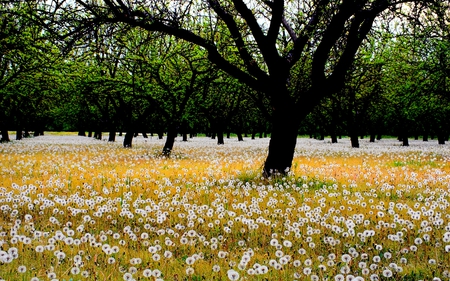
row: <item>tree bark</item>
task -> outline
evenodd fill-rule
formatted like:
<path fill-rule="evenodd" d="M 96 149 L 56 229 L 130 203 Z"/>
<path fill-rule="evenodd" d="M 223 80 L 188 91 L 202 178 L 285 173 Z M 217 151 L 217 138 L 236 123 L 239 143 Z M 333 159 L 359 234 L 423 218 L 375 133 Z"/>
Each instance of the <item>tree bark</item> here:
<path fill-rule="evenodd" d="M 167 136 L 165 144 L 163 148 L 162 154 L 165 156 L 169 157 L 173 149 L 175 139 L 177 136 L 176 126 L 174 125 L 169 125 Z"/>
<path fill-rule="evenodd" d="M 16 133 L 16 140 L 21 140 L 23 136 L 22 131 L 23 130 L 17 130 Z"/>
<path fill-rule="evenodd" d="M 409 146 L 409 142 L 408 137 L 407 135 L 403 135 L 402 138 L 402 146 Z"/>
<path fill-rule="evenodd" d="M 8 130 L 1 130 L 1 138 L 0 142 L 10 142 L 10 140 Z"/>
<path fill-rule="evenodd" d="M 298 122 L 302 119 L 297 117 L 294 103 L 288 98 L 282 100 L 278 100 L 274 107 L 272 117 L 272 131 L 268 151 L 268 155 L 264 164 L 263 173 L 264 177 L 268 177 L 275 173 L 286 174 L 291 168 L 297 140 Z"/>
<path fill-rule="evenodd" d="M 115 142 L 116 132 L 114 131 L 110 131 L 109 134 L 108 142 Z"/>
<path fill-rule="evenodd" d="M 338 142 L 336 134 L 332 134 L 331 137 L 331 142 L 333 143 L 337 143 Z"/>
<path fill-rule="evenodd" d="M 351 146 L 354 148 L 359 148 L 359 140 L 357 135 L 356 134 L 352 134 L 350 137 L 351 141 Z"/>
<path fill-rule="evenodd" d="M 242 134 L 239 132 L 237 133 L 238 141 L 243 141 L 244 140 Z"/>
<path fill-rule="evenodd" d="M 127 131 L 124 138 L 123 145 L 126 148 L 131 148 L 132 146 L 132 142 L 134 134 L 134 132 L 132 131 Z"/>
<path fill-rule="evenodd" d="M 370 142 L 375 142 L 376 135 L 374 134 L 370 134 Z"/>
<path fill-rule="evenodd" d="M 217 144 L 220 145 L 224 145 L 224 136 L 223 131 L 219 131 L 217 134 L 217 140 L 218 140 Z"/>
<path fill-rule="evenodd" d="M 439 135 L 438 133 L 438 144 L 440 145 L 444 145 L 445 143 L 445 138 L 444 134 L 440 133 Z"/>

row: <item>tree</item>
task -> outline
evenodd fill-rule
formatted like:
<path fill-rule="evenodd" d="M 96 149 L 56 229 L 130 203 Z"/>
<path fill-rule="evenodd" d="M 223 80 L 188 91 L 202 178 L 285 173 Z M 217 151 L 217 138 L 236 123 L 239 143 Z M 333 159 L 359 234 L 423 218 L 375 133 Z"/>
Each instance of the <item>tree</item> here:
<path fill-rule="evenodd" d="M 375 20 L 381 13 L 395 10 L 407 12 L 400 4 L 406 1 L 376 0 L 357 0 L 335 1 L 326 0 L 310 1 L 285 1 L 281 0 L 245 2 L 241 0 L 174 1 L 142 0 L 127 2 L 120 0 L 91 1 L 83 0 L 70 1 L 54 0 L 49 4 L 43 3 L 44 7 L 41 12 L 61 20 L 55 32 L 60 32 L 71 44 L 100 24 L 116 24 L 120 22 L 152 32 L 161 32 L 193 43 L 206 50 L 209 60 L 222 70 L 258 92 L 262 93 L 270 101 L 272 109 L 272 129 L 269 151 L 264 167 L 264 175 L 269 176 L 276 171 L 283 173 L 289 170 L 292 163 L 299 124 L 323 98 L 341 90 L 346 73 L 352 64 L 356 52 L 368 34 Z M 304 69 L 299 73 L 309 81 L 299 88 L 290 85 L 293 74 L 298 75 L 295 66 L 306 58 L 311 59 L 311 68 Z M 434 5 L 433 1 L 410 0 L 425 5 Z"/>

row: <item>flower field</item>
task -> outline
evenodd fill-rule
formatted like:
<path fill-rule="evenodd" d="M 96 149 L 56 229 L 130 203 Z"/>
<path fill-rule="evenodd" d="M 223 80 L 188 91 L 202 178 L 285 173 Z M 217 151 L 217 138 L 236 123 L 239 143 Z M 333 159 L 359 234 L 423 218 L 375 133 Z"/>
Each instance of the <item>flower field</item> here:
<path fill-rule="evenodd" d="M 0 145 L 0 280 L 301 280 L 450 280 L 450 147 L 432 142 L 410 141 L 410 147 L 402 147 L 396 140 L 382 140 L 376 143 L 360 140 L 361 148 L 352 149 L 348 140 L 342 140 L 337 144 L 299 138 L 292 170 L 289 176 L 264 179 L 259 175 L 267 153 L 268 139 L 225 140 L 225 145 L 217 146 L 216 141 L 200 137 L 184 142 L 176 142 L 172 157 L 168 159 L 158 156 L 165 140 L 136 138 L 132 149 L 122 149 L 120 137 L 115 144 L 72 135 L 48 135 Z"/>

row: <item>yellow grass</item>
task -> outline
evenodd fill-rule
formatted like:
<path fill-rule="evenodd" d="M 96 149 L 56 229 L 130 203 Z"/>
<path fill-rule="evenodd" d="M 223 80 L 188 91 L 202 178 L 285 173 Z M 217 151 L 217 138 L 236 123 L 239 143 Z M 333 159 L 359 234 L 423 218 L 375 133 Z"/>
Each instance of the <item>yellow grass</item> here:
<path fill-rule="evenodd" d="M 57 134 L 0 145 L 0 277 L 7 280 L 230 280 L 228 275 L 237 272 L 240 280 L 341 280 L 349 276 L 363 280 L 430 280 L 437 278 L 448 280 L 450 265 L 450 244 L 449 202 L 450 182 L 449 149 L 445 146 L 419 146 L 407 149 L 391 143 L 368 144 L 358 150 L 311 141 L 299 143 L 290 176 L 262 179 L 260 173 L 267 151 L 267 139 L 253 145 L 249 139 L 243 144 L 231 143 L 221 146 L 200 138 L 185 144 L 177 141 L 173 156 L 169 159 L 158 157 L 163 142 L 155 140 L 138 141 L 132 149 L 123 149 L 120 144 L 95 141 L 71 135 L 69 143 L 53 141 L 62 135 Z M 152 270 L 155 276 L 145 277 L 146 269 Z M 106 248 L 114 246 L 119 252 L 113 253 Z"/>

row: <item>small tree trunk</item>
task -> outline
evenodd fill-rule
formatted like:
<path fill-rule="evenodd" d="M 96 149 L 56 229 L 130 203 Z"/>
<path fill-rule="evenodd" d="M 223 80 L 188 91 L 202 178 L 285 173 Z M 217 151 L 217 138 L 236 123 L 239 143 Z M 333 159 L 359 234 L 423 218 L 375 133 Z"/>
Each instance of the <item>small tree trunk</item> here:
<path fill-rule="evenodd" d="M 226 135 L 226 138 L 229 139 L 230 139 L 231 133 L 228 131 Z"/>
<path fill-rule="evenodd" d="M 353 133 L 350 137 L 351 141 L 351 146 L 354 148 L 359 148 L 359 143 L 358 136 L 354 134 Z"/>
<path fill-rule="evenodd" d="M 30 134 L 28 130 L 25 130 L 24 135 L 25 138 L 29 138 L 30 136 Z"/>
<path fill-rule="evenodd" d="M 88 133 L 88 137 L 92 137 L 92 131 L 89 131 Z"/>
<path fill-rule="evenodd" d="M 407 138 L 407 136 L 403 136 L 402 139 L 402 146 L 409 146 L 408 136 Z"/>
<path fill-rule="evenodd" d="M 119 133 L 120 138 L 122 135 L 123 137 L 123 132 L 121 130 Z"/>
<path fill-rule="evenodd" d="M 78 136 L 84 136 L 85 138 L 86 134 L 85 131 L 79 131 L 78 134 Z"/>
<path fill-rule="evenodd" d="M 39 131 L 35 130 L 37 131 L 34 131 L 33 136 L 35 137 L 39 136 Z"/>
<path fill-rule="evenodd" d="M 16 140 L 21 140 L 23 136 L 22 131 L 23 130 L 17 130 L 16 133 Z"/>
<path fill-rule="evenodd" d="M 115 142 L 116 132 L 112 130 L 112 131 L 109 132 L 108 142 Z"/>
<path fill-rule="evenodd" d="M 146 138 L 147 140 L 148 136 L 146 132 L 142 132 L 143 139 L 144 138 Z"/>
<path fill-rule="evenodd" d="M 218 140 L 217 144 L 220 145 L 224 145 L 224 135 L 222 131 L 219 131 L 217 134 L 217 140 Z"/>
<path fill-rule="evenodd" d="M 169 125 L 166 141 L 162 152 L 165 156 L 169 157 L 173 148 L 175 139 L 177 137 L 176 126 L 172 125 L 170 127 Z"/>
<path fill-rule="evenodd" d="M 96 131 L 94 135 L 94 138 L 100 140 L 102 139 L 102 132 L 100 131 Z"/>
<path fill-rule="evenodd" d="M 185 142 L 189 141 L 188 140 L 188 137 L 186 132 L 184 132 L 183 135 L 183 139 L 181 139 Z"/>
<path fill-rule="evenodd" d="M 375 134 L 371 134 L 370 137 L 370 142 L 375 142 L 376 135 Z"/>
<path fill-rule="evenodd" d="M 428 134 L 424 133 L 423 137 L 423 141 L 426 142 L 428 142 Z"/>
<path fill-rule="evenodd" d="M 238 141 L 244 141 L 242 134 L 239 132 L 237 133 Z"/>
<path fill-rule="evenodd" d="M 256 134 L 254 131 L 251 135 L 251 139 L 254 140 L 256 136 Z"/>
<path fill-rule="evenodd" d="M 132 147 L 132 143 L 134 132 L 130 131 L 126 132 L 123 143 L 123 146 L 126 148 L 130 148 Z"/>
<path fill-rule="evenodd" d="M 331 142 L 333 143 L 337 143 L 338 142 L 337 137 L 335 134 L 332 134 L 331 137 Z"/>
<path fill-rule="evenodd" d="M 10 140 L 8 130 L 1 130 L 1 138 L 0 142 L 10 142 Z"/>
<path fill-rule="evenodd" d="M 158 139 L 163 139 L 164 133 L 163 131 L 160 131 L 156 134 L 158 134 Z"/>
<path fill-rule="evenodd" d="M 382 135 L 380 134 L 378 134 L 376 139 L 379 140 L 383 139 L 382 138 Z"/>
<path fill-rule="evenodd" d="M 438 144 L 440 145 L 444 145 L 445 143 L 445 136 L 442 134 L 438 134 Z"/>

